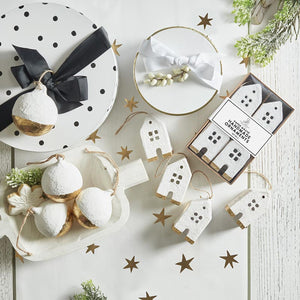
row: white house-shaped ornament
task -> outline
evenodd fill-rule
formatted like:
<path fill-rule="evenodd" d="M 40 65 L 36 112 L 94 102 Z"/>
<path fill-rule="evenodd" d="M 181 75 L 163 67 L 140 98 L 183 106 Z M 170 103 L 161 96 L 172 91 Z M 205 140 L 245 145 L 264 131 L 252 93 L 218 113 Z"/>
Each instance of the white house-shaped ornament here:
<path fill-rule="evenodd" d="M 266 212 L 270 202 L 270 192 L 266 190 L 262 190 L 248 189 L 241 193 L 230 202 L 225 208 L 228 213 L 234 218 L 241 214 L 241 217 L 238 219 L 236 219 L 236 223 L 243 229 L 252 224 L 262 215 Z"/>
<path fill-rule="evenodd" d="M 172 155 L 173 151 L 168 133 L 166 126 L 160 121 L 152 116 L 150 115 L 146 117 L 140 130 L 140 134 L 143 146 L 148 162 L 154 161 L 158 158 L 157 154 L 157 150 L 160 149 L 164 158 Z"/>
<path fill-rule="evenodd" d="M 187 159 L 185 157 L 168 165 L 162 177 L 155 195 L 160 198 L 166 199 L 170 195 L 170 201 L 176 205 L 180 205 L 184 200 L 185 195 L 191 179 L 192 175 Z"/>
<path fill-rule="evenodd" d="M 270 102 L 262 104 L 261 106 L 253 116 L 254 119 L 262 126 L 268 131 L 271 133 L 273 133 L 275 129 L 279 126 L 283 119 L 283 113 L 282 102 L 278 101 L 274 101 L 276 102 Z"/>
<path fill-rule="evenodd" d="M 192 244 L 198 239 L 201 234 L 211 221 L 212 217 L 212 204 L 211 199 L 200 199 L 198 200 L 193 200 L 188 202 L 183 212 L 174 224 L 172 229 L 179 234 L 180 234 L 186 231 L 187 233 L 185 237 L 185 240 Z"/>
<path fill-rule="evenodd" d="M 227 181 L 231 181 L 239 172 L 245 165 L 248 160 L 249 160 L 250 156 L 249 152 L 246 150 L 235 141 L 230 141 L 211 163 L 211 167 L 224 177 Z"/>
<path fill-rule="evenodd" d="M 260 105 L 262 102 L 262 89 L 260 84 L 252 84 L 250 85 L 246 85 L 242 86 L 230 97 L 232 102 L 236 103 L 235 104 L 249 115 L 252 116 L 252 115 Z"/>
<path fill-rule="evenodd" d="M 209 123 L 205 128 L 197 137 L 189 147 L 195 153 L 204 161 L 209 164 L 213 159 L 223 148 L 227 144 L 230 139 L 226 133 L 213 123 Z"/>

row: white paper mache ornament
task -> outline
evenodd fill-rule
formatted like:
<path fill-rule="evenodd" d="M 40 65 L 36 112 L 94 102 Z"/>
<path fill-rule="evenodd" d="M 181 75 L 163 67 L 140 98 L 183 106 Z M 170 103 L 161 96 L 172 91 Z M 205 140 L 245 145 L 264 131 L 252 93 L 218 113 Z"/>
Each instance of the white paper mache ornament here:
<path fill-rule="evenodd" d="M 64 202 L 68 201 L 73 200 L 77 197 L 81 190 L 83 183 L 82 175 L 76 166 L 69 162 L 65 160 L 63 156 L 57 156 L 57 162 L 47 167 L 44 172 L 41 181 L 41 185 L 44 192 L 47 197 L 52 200 L 58 202 Z"/>
<path fill-rule="evenodd" d="M 79 224 L 85 228 L 92 229 L 106 225 L 110 219 L 112 214 L 112 197 L 113 190 L 102 190 L 96 187 L 90 187 L 85 189 L 79 194 L 74 203 L 73 212 Z"/>
<path fill-rule="evenodd" d="M 20 96 L 16 101 L 13 107 L 12 114 L 13 121 L 17 128 L 25 134 L 31 136 L 39 136 L 43 135 L 47 133 L 53 128 L 57 121 L 58 115 L 58 111 L 56 106 L 52 98 L 47 95 L 47 89 L 44 85 L 40 83 L 32 92 L 26 93 Z"/>
<path fill-rule="evenodd" d="M 58 237 L 63 235 L 67 233 L 70 229 L 72 225 L 72 217 L 71 210 L 66 204 L 62 203 L 56 203 L 50 200 L 47 200 L 40 205 L 42 206 L 32 208 L 32 212 L 34 213 L 34 221 L 38 231 L 46 237 Z"/>

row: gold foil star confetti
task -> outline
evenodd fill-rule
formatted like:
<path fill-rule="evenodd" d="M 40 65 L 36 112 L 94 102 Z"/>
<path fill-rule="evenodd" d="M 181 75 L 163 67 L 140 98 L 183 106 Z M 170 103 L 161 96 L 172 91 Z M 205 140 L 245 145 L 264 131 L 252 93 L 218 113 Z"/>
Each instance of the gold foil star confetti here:
<path fill-rule="evenodd" d="M 23 263 L 24 263 L 24 259 L 23 256 L 21 256 L 16 250 L 15 253 L 15 258 L 17 258 Z"/>
<path fill-rule="evenodd" d="M 245 64 L 245 67 L 247 67 L 250 62 L 250 58 L 248 57 L 244 57 L 240 63 L 241 64 Z"/>
<path fill-rule="evenodd" d="M 139 106 L 135 105 L 139 102 L 138 101 L 134 101 L 134 97 L 132 97 L 129 101 L 126 97 L 124 100 L 126 103 L 124 106 L 125 108 L 128 107 L 131 113 L 133 110 L 133 108 L 137 108 Z"/>
<path fill-rule="evenodd" d="M 226 91 L 226 95 L 222 95 L 221 97 L 221 95 L 219 96 L 220 98 L 225 100 L 228 96 L 229 98 L 230 93 L 227 89 Z"/>
<path fill-rule="evenodd" d="M 203 25 L 204 26 L 204 30 L 205 30 L 207 25 L 211 26 L 211 25 L 210 21 L 214 20 L 212 18 L 208 18 L 208 12 L 204 17 L 200 16 L 198 17 L 201 19 L 200 23 L 197 24 L 197 26 Z"/>
<path fill-rule="evenodd" d="M 95 249 L 99 248 L 101 246 L 98 245 L 92 244 L 88 246 L 87 247 L 86 253 L 93 252 L 91 253 L 95 254 Z"/>
<path fill-rule="evenodd" d="M 146 292 L 146 297 L 141 297 L 138 299 L 143 300 L 152 300 L 158 296 L 151 296 L 147 293 L 149 292 Z"/>
<path fill-rule="evenodd" d="M 235 263 L 233 262 L 238 263 L 237 259 L 236 261 L 235 258 L 238 254 L 232 255 L 231 256 L 228 250 L 227 251 L 227 256 L 221 256 L 219 257 L 225 260 L 225 263 L 224 268 L 226 268 L 229 263 L 232 268 L 233 268 L 233 263 Z"/>
<path fill-rule="evenodd" d="M 92 140 L 94 144 L 96 140 L 97 139 L 101 139 L 101 137 L 97 135 L 99 128 L 91 134 L 90 135 L 86 140 L 86 141 L 91 140 Z"/>
<path fill-rule="evenodd" d="M 180 273 L 184 271 L 185 269 L 189 269 L 189 270 L 193 271 L 193 270 L 190 265 L 190 264 L 194 258 L 193 258 L 186 260 L 185 256 L 186 255 L 182 254 L 182 258 L 181 262 L 176 263 L 176 265 L 182 266 L 181 267 Z"/>
<path fill-rule="evenodd" d="M 163 208 L 161 212 L 159 214 L 157 213 L 153 213 L 153 215 L 158 219 L 153 223 L 155 224 L 160 222 L 164 227 L 165 225 L 165 221 L 166 219 L 171 217 L 171 215 L 165 215 L 165 208 Z"/>
<path fill-rule="evenodd" d="M 116 38 L 111 46 L 113 50 L 116 55 L 120 56 L 119 51 L 118 53 L 118 48 L 119 48 L 123 45 L 121 44 L 116 44 Z"/>
<path fill-rule="evenodd" d="M 128 150 L 127 145 L 124 149 L 121 145 L 121 151 L 116 153 L 122 156 L 121 160 L 124 160 L 125 158 L 130 159 L 130 154 L 134 151 L 132 150 Z"/>
<path fill-rule="evenodd" d="M 127 265 L 123 267 L 125 268 L 122 269 L 130 269 L 130 273 L 131 271 L 132 273 L 133 269 L 138 269 L 137 265 L 139 262 L 140 261 L 135 261 L 135 256 L 132 256 L 134 257 L 130 260 L 126 258 L 124 259 L 127 261 Z"/>

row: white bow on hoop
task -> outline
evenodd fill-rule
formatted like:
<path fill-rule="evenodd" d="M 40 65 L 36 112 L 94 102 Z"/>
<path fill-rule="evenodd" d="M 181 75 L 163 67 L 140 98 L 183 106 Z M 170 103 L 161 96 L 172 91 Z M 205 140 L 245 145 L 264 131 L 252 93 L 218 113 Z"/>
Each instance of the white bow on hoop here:
<path fill-rule="evenodd" d="M 221 55 L 217 53 L 200 53 L 195 55 L 185 56 L 177 56 L 175 52 L 169 48 L 164 44 L 156 39 L 152 37 L 148 39 L 143 41 L 139 52 L 143 57 L 145 68 L 147 72 L 151 72 L 160 70 L 167 69 L 175 65 L 178 66 L 188 65 L 193 73 L 194 73 L 201 82 L 212 88 L 219 91 L 222 83 L 222 76 L 220 71 L 219 71 Z"/>

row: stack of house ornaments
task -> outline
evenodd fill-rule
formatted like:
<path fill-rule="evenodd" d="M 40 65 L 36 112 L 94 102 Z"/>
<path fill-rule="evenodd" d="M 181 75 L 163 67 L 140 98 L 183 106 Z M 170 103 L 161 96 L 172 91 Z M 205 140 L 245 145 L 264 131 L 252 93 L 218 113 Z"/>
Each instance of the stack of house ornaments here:
<path fill-rule="evenodd" d="M 31 164 L 41 164 L 49 161 L 55 158 L 56 162 L 46 168 L 43 172 L 41 180 L 41 185 L 30 186 L 26 183 L 19 186 L 17 191 L 7 196 L 9 215 L 15 215 L 24 214 L 25 218 L 20 228 L 16 247 L 28 255 L 32 255 L 18 246 L 19 238 L 28 217 L 32 214 L 34 217 L 35 224 L 39 232 L 48 238 L 61 236 L 67 233 L 71 228 L 74 215 L 81 226 L 88 229 L 92 229 L 103 226 L 108 222 L 112 214 L 112 200 L 118 185 L 118 167 L 112 159 L 106 153 L 100 152 L 91 152 L 86 149 L 87 153 L 97 153 L 108 160 L 114 168 L 116 174 L 113 189 L 104 191 L 96 187 L 89 187 L 82 190 L 83 181 L 81 173 L 75 165 L 65 160 L 63 155 L 57 154 L 50 156 L 47 160 L 37 163 L 28 163 Z"/>

